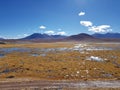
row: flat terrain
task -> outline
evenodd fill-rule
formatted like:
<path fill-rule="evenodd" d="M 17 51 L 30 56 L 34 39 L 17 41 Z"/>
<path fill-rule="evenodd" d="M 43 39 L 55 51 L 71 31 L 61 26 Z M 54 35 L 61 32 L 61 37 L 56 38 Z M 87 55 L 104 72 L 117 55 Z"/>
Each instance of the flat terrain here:
<path fill-rule="evenodd" d="M 54 81 L 45 80 L 41 80 L 39 81 L 32 81 L 16 82 L 1 82 L 0 85 L 0 90 L 6 89 L 17 90 L 120 90 L 120 81 L 80 81 L 82 82 L 78 81 Z"/>
<path fill-rule="evenodd" d="M 118 85 L 119 86 L 120 74 L 120 43 L 93 43 L 73 42 L 58 42 L 54 43 L 39 43 L 19 44 L 10 44 L 0 45 L 0 87 L 3 88 L 7 88 L 7 84 L 10 89 L 11 84 L 15 87 L 23 87 L 24 89 L 24 84 L 23 86 L 19 86 L 18 82 L 14 85 L 11 81 L 15 82 L 17 81 L 22 82 L 27 80 L 28 81 L 40 80 L 39 83 L 34 82 L 25 84 L 25 87 L 30 86 L 35 83 L 35 87 L 37 84 L 41 87 L 43 83 L 46 86 L 53 85 L 53 87 L 57 85 L 60 87 L 71 85 L 67 82 L 67 84 L 63 83 L 62 81 L 73 81 L 72 84 L 75 80 L 79 83 L 74 86 L 72 86 L 73 88 L 79 86 L 78 88 L 82 87 L 82 86 L 87 85 L 88 81 L 90 87 L 95 86 L 99 88 L 99 84 L 98 86 L 94 83 L 90 81 L 104 81 L 105 80 L 109 82 L 109 80 L 112 81 L 117 81 L 111 83 L 119 83 L 112 86 Z M 52 81 L 56 81 L 57 79 L 57 83 L 60 81 L 60 84 L 52 84 L 51 80 Z M 66 88 L 62 89 L 55 89 L 55 90 L 71 90 Z M 83 83 L 85 82 L 83 81 L 87 81 L 84 85 L 82 83 L 80 87 L 80 82 Z M 98 82 L 101 86 L 100 88 L 101 88 L 103 84 Z M 119 88 L 116 90 L 119 90 L 120 87 L 116 87 L 114 88 Z M 105 84 L 108 85 L 110 86 L 112 84 Z M 54 90 L 53 88 L 49 90 Z M 92 85 L 91 86 L 90 82 L 92 83 Z M 3 87 L 2 83 L 4 83 Z M 45 90 L 47 89 L 42 89 Z M 73 90 L 75 89 L 70 89 Z"/>

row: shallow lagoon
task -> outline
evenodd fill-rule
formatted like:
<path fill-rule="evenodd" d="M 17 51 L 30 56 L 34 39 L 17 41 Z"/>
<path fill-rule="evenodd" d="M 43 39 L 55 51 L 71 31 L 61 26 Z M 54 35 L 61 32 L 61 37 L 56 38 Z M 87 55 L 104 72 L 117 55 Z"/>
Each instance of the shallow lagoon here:
<path fill-rule="evenodd" d="M 8 53 L 15 52 L 28 52 L 32 51 L 43 52 L 49 52 L 62 51 L 84 51 L 82 50 L 90 51 L 103 50 L 113 50 L 113 48 L 101 47 L 81 47 L 75 48 L 77 47 L 69 48 L 63 47 L 65 48 L 0 48 L 0 52 Z"/>
<path fill-rule="evenodd" d="M 0 54 L 0 58 L 6 56 L 4 54 Z"/>
<path fill-rule="evenodd" d="M 53 52 L 51 53 L 64 52 L 75 51 L 79 51 L 81 54 L 81 52 L 94 51 L 109 50 L 114 50 L 114 48 L 102 47 L 97 47 L 84 45 L 80 44 L 81 45 L 78 44 L 76 45 L 71 48 L 64 47 L 62 48 L 21 48 L 17 47 L 13 48 L 0 48 L 0 58 L 5 56 L 6 54 L 14 52 L 29 52 L 30 54 L 28 55 L 36 57 L 38 56 L 42 56 L 44 57 L 48 54 L 46 53 Z"/>

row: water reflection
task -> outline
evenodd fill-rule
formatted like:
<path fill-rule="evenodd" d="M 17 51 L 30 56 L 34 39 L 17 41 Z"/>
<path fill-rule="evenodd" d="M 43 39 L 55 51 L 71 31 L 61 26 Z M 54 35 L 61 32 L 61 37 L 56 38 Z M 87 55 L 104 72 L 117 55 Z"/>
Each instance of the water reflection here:
<path fill-rule="evenodd" d="M 78 47 L 68 48 L 65 47 L 61 48 L 0 48 L 0 52 L 8 53 L 15 52 L 39 52 L 37 53 L 42 52 L 43 54 L 46 53 L 51 52 L 55 52 L 68 51 L 91 51 L 104 50 L 114 50 L 112 48 L 98 47 Z M 32 56 L 39 56 L 37 54 L 33 54 Z M 2 54 L 0 56 L 1 57 L 4 55 Z M 46 55 L 42 55 L 40 56 L 44 56 Z"/>
<path fill-rule="evenodd" d="M 0 54 L 0 58 L 6 56 L 4 54 Z"/>
<path fill-rule="evenodd" d="M 31 54 L 31 56 L 38 57 L 36 56 L 41 56 L 45 57 L 47 55 L 45 54 L 37 54 L 33 53 L 35 54 Z"/>
<path fill-rule="evenodd" d="M 23 52 L 29 52 L 31 50 L 28 48 L 0 48 L 1 53 L 2 52 L 9 53 L 14 51 Z"/>

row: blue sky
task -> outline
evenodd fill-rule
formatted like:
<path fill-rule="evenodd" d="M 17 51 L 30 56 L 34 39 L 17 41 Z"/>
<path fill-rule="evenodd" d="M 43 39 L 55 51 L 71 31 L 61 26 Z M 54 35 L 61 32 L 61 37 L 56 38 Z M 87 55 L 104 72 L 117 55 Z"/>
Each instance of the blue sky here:
<path fill-rule="evenodd" d="M 90 34 L 95 33 L 116 32 L 120 32 L 120 17 L 119 19 L 120 13 L 120 0 L 0 0 L 0 37 L 11 38 L 16 38 L 25 37 L 23 36 L 29 35 L 33 33 L 41 33 L 56 34 L 69 35 L 81 33 L 86 33 Z"/>

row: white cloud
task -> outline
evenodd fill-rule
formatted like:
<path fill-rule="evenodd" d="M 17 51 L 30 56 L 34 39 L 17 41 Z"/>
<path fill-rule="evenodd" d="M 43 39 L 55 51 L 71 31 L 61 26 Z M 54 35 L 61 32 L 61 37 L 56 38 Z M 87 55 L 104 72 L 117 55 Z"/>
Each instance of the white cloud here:
<path fill-rule="evenodd" d="M 80 21 L 80 24 L 88 28 L 88 32 L 89 31 L 97 33 L 103 33 L 112 31 L 111 26 L 109 25 L 105 25 L 93 26 L 93 23 L 90 21 Z"/>
<path fill-rule="evenodd" d="M 46 27 L 42 25 L 38 28 L 42 29 L 46 29 Z"/>
<path fill-rule="evenodd" d="M 90 21 L 80 21 L 80 24 L 86 27 L 89 27 L 93 25 L 94 24 Z"/>
<path fill-rule="evenodd" d="M 58 35 L 67 35 L 66 32 L 62 31 L 60 32 L 55 33 Z"/>
<path fill-rule="evenodd" d="M 46 31 L 43 33 L 50 35 L 55 35 L 55 32 L 51 30 L 50 31 Z"/>
<path fill-rule="evenodd" d="M 25 37 L 29 35 L 27 34 L 23 34 L 24 37 L 25 35 Z"/>
<path fill-rule="evenodd" d="M 86 13 L 81 11 L 78 15 L 80 16 L 84 16 L 85 14 Z"/>
<path fill-rule="evenodd" d="M 112 31 L 111 26 L 109 25 L 101 25 L 99 26 L 92 26 L 88 28 L 88 31 L 90 31 L 98 33 L 100 32 L 103 33 Z"/>
<path fill-rule="evenodd" d="M 22 35 L 17 35 L 14 39 L 22 38 L 28 36 L 28 34 L 20 34 Z"/>
<path fill-rule="evenodd" d="M 67 35 L 66 32 L 63 31 L 59 32 L 55 32 L 52 30 L 48 30 L 50 31 L 46 31 L 43 33 L 50 35 Z"/>

